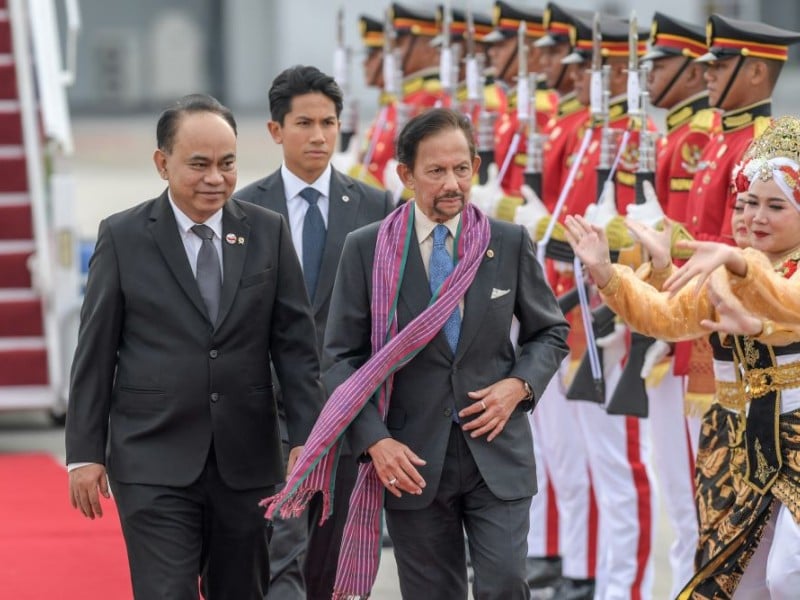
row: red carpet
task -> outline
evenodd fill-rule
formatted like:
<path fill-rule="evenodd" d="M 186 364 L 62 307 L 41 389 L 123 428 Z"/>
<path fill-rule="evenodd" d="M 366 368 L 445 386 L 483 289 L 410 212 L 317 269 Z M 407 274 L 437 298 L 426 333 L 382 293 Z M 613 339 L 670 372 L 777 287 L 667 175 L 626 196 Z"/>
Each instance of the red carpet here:
<path fill-rule="evenodd" d="M 0 597 L 17 600 L 127 600 L 132 598 L 126 555 L 118 517 L 113 501 L 103 501 L 104 518 L 93 521 L 86 519 L 70 506 L 66 470 L 51 457 L 43 454 L 21 454 L 17 455 L 0 455 Z"/>

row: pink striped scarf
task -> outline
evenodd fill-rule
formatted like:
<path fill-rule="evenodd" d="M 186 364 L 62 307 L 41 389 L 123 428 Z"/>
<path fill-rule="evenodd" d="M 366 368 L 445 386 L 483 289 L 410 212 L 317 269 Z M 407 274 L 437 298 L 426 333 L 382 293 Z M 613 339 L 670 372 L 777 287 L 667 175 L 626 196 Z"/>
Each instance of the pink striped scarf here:
<path fill-rule="evenodd" d="M 404 366 L 436 335 L 471 285 L 489 243 L 490 235 L 489 221 L 481 211 L 467 202 L 454 245 L 457 250 L 457 264 L 427 308 L 398 333 L 396 315 L 397 301 L 410 245 L 414 239 L 413 202 L 408 202 L 387 216 L 379 229 L 373 266 L 371 357 L 334 391 L 324 406 L 282 491 L 260 503 L 267 508 L 266 517 L 270 518 L 278 511 L 283 518 L 301 515 L 312 496 L 321 491 L 323 495 L 323 523 L 332 512 L 333 471 L 337 462 L 341 436 L 368 401 L 376 394 L 380 413 L 385 420 L 391 394 L 393 373 Z M 342 542 L 333 599 L 368 598 L 376 577 L 380 554 L 381 522 L 384 488 L 371 462 L 360 464 Z"/>

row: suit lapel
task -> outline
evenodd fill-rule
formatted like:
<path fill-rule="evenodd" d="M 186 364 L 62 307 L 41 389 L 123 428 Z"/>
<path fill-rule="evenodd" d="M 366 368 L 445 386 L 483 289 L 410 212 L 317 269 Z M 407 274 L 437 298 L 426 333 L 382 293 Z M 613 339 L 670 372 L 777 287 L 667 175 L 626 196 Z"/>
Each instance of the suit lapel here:
<path fill-rule="evenodd" d="M 260 187 L 264 190 L 264 207 L 279 213 L 283 215 L 287 223 L 290 223 L 285 191 L 280 171 L 280 169 L 266 178 Z"/>
<path fill-rule="evenodd" d="M 250 228 L 245 215 L 237 205 L 229 200 L 223 209 L 222 228 L 223 281 L 220 303 L 219 313 L 216 325 L 217 328 L 223 322 L 233 303 L 240 281 L 247 252 L 247 248 L 249 241 Z M 230 243 L 226 241 L 229 235 L 236 238 L 236 243 Z"/>
<path fill-rule="evenodd" d="M 360 198 L 355 192 L 352 185 L 344 181 L 336 170 L 332 170 L 329 192 L 329 207 L 326 240 L 315 297 L 311 300 L 315 314 L 331 294 L 345 238 L 355 227 L 360 202 Z"/>
<path fill-rule="evenodd" d="M 490 300 L 491 291 L 496 280 L 496 276 L 502 244 L 501 240 L 495 236 L 493 232 L 489 245 L 474 279 L 465 296 L 465 303 L 464 312 L 456 354 L 456 358 L 461 357 L 469 348 L 483 322 Z"/>
<path fill-rule="evenodd" d="M 201 296 L 187 256 L 186 250 L 183 244 L 175 217 L 166 192 L 154 202 L 150 215 L 150 221 L 148 227 L 170 270 L 177 281 L 190 300 L 206 319 L 208 319 L 207 311 Z"/>

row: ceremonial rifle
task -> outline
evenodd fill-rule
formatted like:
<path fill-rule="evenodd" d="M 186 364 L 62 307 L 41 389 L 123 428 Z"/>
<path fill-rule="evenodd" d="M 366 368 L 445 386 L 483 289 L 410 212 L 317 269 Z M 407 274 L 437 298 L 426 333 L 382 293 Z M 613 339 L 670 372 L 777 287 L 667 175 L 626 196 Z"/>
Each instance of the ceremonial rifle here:
<path fill-rule="evenodd" d="M 344 102 L 341 116 L 340 143 L 340 150 L 344 152 L 348 148 L 350 141 L 357 131 L 358 115 L 358 108 L 357 101 L 352 95 L 349 83 L 351 52 L 345 43 L 344 24 L 344 9 L 340 8 L 337 14 L 337 44 L 334 54 L 334 78 L 342 91 Z"/>
<path fill-rule="evenodd" d="M 542 137 L 538 131 L 536 99 L 538 74 L 531 71 L 528 76 L 528 87 L 530 95 L 527 119 L 526 162 L 524 173 L 524 181 L 540 198 L 542 193 L 542 164 L 543 158 Z"/>
<path fill-rule="evenodd" d="M 646 67 L 640 67 L 638 57 L 638 29 L 635 11 L 630 18 L 629 40 L 628 97 L 629 116 L 632 127 L 639 127 L 639 155 L 636 174 L 636 204 L 643 204 L 645 200 L 643 189 L 643 181 L 654 183 L 654 139 L 647 125 L 649 97 L 646 87 L 640 84 L 646 79 Z M 645 383 L 641 376 L 641 371 L 645 358 L 646 351 L 655 339 L 632 331 L 628 356 L 619 381 L 606 407 L 608 414 L 632 416 L 646 418 L 649 412 L 648 399 Z"/>
<path fill-rule="evenodd" d="M 467 23 L 466 38 L 466 63 L 465 67 L 468 102 L 468 114 L 473 115 L 473 108 L 477 106 L 476 141 L 478 155 L 481 159 L 478 175 L 479 184 L 485 184 L 488 178 L 488 168 L 495 161 L 494 140 L 494 126 L 496 115 L 486 109 L 484 92 L 485 88 L 485 55 L 475 53 L 475 33 L 474 18 L 468 2 L 466 16 Z"/>
<path fill-rule="evenodd" d="M 528 77 L 526 33 L 527 33 L 527 25 L 525 21 L 521 21 L 518 30 L 518 72 L 516 86 L 516 102 L 517 128 L 513 135 L 508 149 L 498 173 L 498 180 L 502 182 L 517 153 L 522 135 L 525 133 L 530 105 L 530 93 Z"/>

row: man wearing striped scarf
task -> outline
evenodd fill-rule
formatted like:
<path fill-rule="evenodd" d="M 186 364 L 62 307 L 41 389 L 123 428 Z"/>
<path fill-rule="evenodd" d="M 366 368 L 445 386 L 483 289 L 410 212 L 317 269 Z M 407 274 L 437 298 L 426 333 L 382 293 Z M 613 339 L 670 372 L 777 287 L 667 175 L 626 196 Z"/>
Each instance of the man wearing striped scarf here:
<path fill-rule="evenodd" d="M 329 506 L 331 471 L 340 438 L 346 430 L 354 453 L 363 457 L 351 504 L 339 562 L 335 598 L 368 597 L 377 571 L 382 507 L 394 546 L 403 597 L 449 600 L 468 596 L 463 536 L 466 531 L 475 577 L 475 597 L 503 600 L 528 599 L 525 566 L 528 509 L 537 485 L 531 435 L 526 417 L 568 351 L 565 342 L 568 327 L 536 261 L 531 240 L 523 227 L 491 220 L 469 203 L 470 183 L 479 165 L 469 121 L 450 109 L 433 109 L 409 121 L 398 139 L 398 174 L 415 197 L 378 223 L 349 234 L 343 250 L 325 338 L 325 383 L 330 397 L 282 493 L 265 501 L 269 513 L 298 514 L 312 494 L 321 490 Z M 510 336 L 514 317 L 518 320 L 517 346 Z"/>

